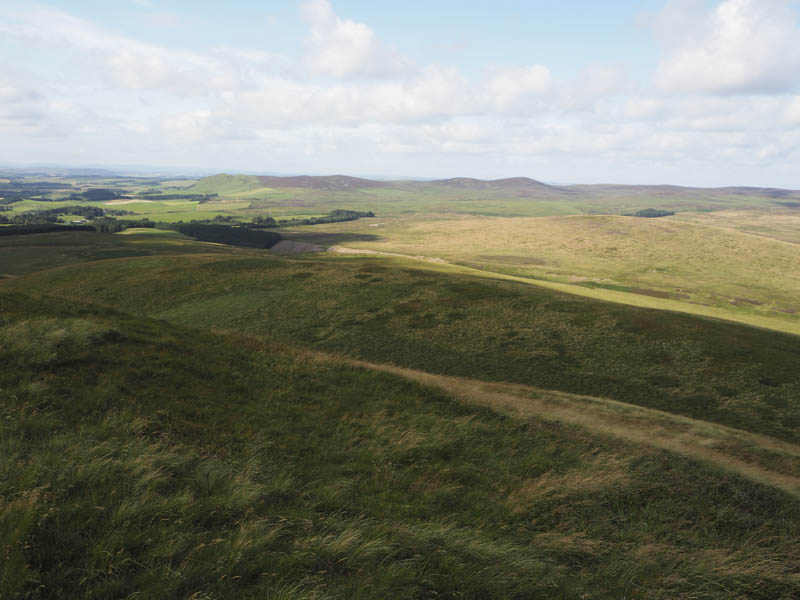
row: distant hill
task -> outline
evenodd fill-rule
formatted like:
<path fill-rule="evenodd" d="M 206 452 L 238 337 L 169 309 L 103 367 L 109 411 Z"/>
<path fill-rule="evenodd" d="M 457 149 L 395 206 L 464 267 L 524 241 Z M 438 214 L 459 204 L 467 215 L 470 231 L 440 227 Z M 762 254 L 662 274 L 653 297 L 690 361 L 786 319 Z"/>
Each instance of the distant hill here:
<path fill-rule="evenodd" d="M 524 177 L 517 177 L 492 180 L 482 180 L 471 178 L 464 178 L 462 177 L 426 182 L 433 185 L 471 189 L 505 189 L 509 188 L 524 189 L 541 189 L 563 191 L 562 188 L 558 188 L 530 178 Z"/>
<path fill-rule="evenodd" d="M 696 187 L 688 187 L 664 184 L 660 185 L 593 184 L 568 185 L 567 188 L 578 193 L 608 195 L 606 194 L 635 195 L 645 194 L 664 197 L 691 197 L 699 195 L 718 196 L 729 195 L 755 197 L 800 199 L 800 190 L 735 186 L 710 188 Z"/>
<path fill-rule="evenodd" d="M 249 175 L 240 175 L 218 174 L 211 176 L 202 178 L 195 184 L 185 189 L 187 193 L 208 194 L 216 193 L 221 195 L 241 193 L 262 187 L 258 177 Z"/>
<path fill-rule="evenodd" d="M 325 203 L 323 213 L 331 208 L 327 205 L 337 197 L 328 193 L 363 192 L 347 197 L 348 209 L 375 210 L 387 197 L 369 192 L 383 189 L 404 192 L 404 198 L 414 199 L 408 210 L 442 209 L 443 203 L 455 203 L 449 209 L 464 210 L 463 201 L 524 202 L 512 208 L 505 206 L 480 209 L 491 214 L 538 215 L 536 211 L 531 212 L 531 202 L 551 202 L 542 214 L 560 214 L 565 211 L 592 214 L 624 214 L 647 208 L 665 209 L 676 212 L 690 210 L 716 210 L 732 208 L 774 207 L 795 208 L 800 206 L 800 191 L 770 188 L 740 187 L 702 188 L 669 185 L 582 184 L 578 185 L 552 185 L 527 177 L 514 177 L 491 180 L 463 177 L 423 181 L 396 180 L 387 181 L 340 175 L 313 176 L 309 175 L 285 176 L 219 174 L 203 178 L 183 191 L 196 194 L 217 194 L 221 196 L 253 195 L 273 189 L 295 190 L 304 197 Z M 431 208 L 421 208 L 426 199 L 435 203 Z M 368 203 L 363 206 L 352 204 L 359 199 Z M 396 198 L 392 197 L 392 209 L 396 208 Z"/>
<path fill-rule="evenodd" d="M 783 198 L 800 199 L 800 191 L 775 188 L 740 187 L 726 187 L 724 188 L 717 188 L 721 191 L 724 191 L 732 194 L 752 196 L 765 196 L 775 198 Z"/>
<path fill-rule="evenodd" d="M 391 186 L 391 182 L 382 182 L 342 175 L 318 176 L 311 176 L 304 175 L 287 177 L 273 176 L 260 176 L 257 178 L 262 185 L 268 187 L 280 187 L 303 188 L 322 190 L 343 190 L 365 188 L 387 187 Z"/>

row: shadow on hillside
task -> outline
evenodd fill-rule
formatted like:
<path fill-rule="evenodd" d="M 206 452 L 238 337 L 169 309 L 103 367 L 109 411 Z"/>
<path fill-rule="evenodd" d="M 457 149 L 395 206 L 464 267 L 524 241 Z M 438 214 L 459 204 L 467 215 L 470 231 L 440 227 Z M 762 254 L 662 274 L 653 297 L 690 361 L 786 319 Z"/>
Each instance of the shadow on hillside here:
<path fill-rule="evenodd" d="M 312 232 L 307 233 L 299 232 L 286 233 L 280 232 L 281 237 L 287 240 L 305 242 L 322 246 L 327 246 L 340 245 L 355 242 L 365 242 L 376 241 L 382 239 L 381 237 L 373 234 L 351 233 L 344 232 L 340 233 L 334 233 Z"/>

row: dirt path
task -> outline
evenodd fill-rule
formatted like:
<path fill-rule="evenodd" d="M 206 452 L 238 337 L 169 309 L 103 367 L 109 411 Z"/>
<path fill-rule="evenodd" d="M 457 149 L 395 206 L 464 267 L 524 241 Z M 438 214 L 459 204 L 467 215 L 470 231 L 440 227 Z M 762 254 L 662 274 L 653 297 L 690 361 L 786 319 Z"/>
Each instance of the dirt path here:
<path fill-rule="evenodd" d="M 332 246 L 326 249 L 329 252 L 344 254 L 375 255 L 396 257 L 403 258 L 409 258 L 422 261 L 443 264 L 451 264 L 444 259 L 433 257 L 418 256 L 396 253 L 379 251 L 364 249 L 349 248 L 341 246 Z"/>
<path fill-rule="evenodd" d="M 439 375 L 411 369 L 313 353 L 315 360 L 342 363 L 394 374 L 419 383 L 441 389 L 455 398 L 470 404 L 486 406 L 515 418 L 537 418 L 575 425 L 595 433 L 676 453 L 776 488 L 800 499 L 800 446 L 772 438 L 686 417 L 608 399 L 577 395 L 513 384 L 491 383 L 471 379 Z"/>
<path fill-rule="evenodd" d="M 441 258 L 412 255 L 338 246 L 331 246 L 326 251 L 340 254 L 371 255 L 410 259 L 443 265 L 451 271 L 497 280 L 517 282 L 593 299 L 639 307 L 676 312 L 728 321 L 800 336 L 800 323 L 773 317 L 741 313 L 729 312 L 712 307 L 683 301 L 679 299 L 658 297 L 651 294 L 634 293 L 602 288 L 593 288 L 567 283 L 529 278 L 492 271 L 450 262 Z"/>

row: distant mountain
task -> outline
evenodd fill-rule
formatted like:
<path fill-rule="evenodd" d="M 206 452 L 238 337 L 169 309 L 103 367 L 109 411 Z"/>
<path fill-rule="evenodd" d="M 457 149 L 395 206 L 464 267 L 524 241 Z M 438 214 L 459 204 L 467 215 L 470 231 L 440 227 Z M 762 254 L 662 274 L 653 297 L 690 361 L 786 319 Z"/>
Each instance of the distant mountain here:
<path fill-rule="evenodd" d="M 741 187 L 725 187 L 716 189 L 737 195 L 756 196 L 765 196 L 775 198 L 800 198 L 800 191 L 775 188 Z"/>
<path fill-rule="evenodd" d="M 720 196 L 730 196 L 787 199 L 800 199 L 800 190 L 738 186 L 718 187 L 714 188 L 690 187 L 663 184 L 659 185 L 592 184 L 568 185 L 566 189 L 572 190 L 577 193 L 595 195 L 607 195 L 612 194 L 625 196 L 646 194 L 650 196 L 668 198 L 673 197 Z"/>
<path fill-rule="evenodd" d="M 488 180 L 466 177 L 432 180 L 375 180 L 343 175 L 270 175 L 218 174 L 201 179 L 186 191 L 193 193 L 215 193 L 221 196 L 252 195 L 264 188 L 306 190 L 311 194 L 331 192 L 365 192 L 371 189 L 392 189 L 412 194 L 435 196 L 439 193 L 448 201 L 491 200 L 500 201 L 512 199 L 521 200 L 580 203 L 578 210 L 591 213 L 605 212 L 627 213 L 646 208 L 662 209 L 670 211 L 762 206 L 800 207 L 800 191 L 770 188 L 740 187 L 699 188 L 670 185 L 636 185 L 608 184 L 552 185 L 527 177 L 517 177 Z"/>
<path fill-rule="evenodd" d="M 527 177 L 517 177 L 492 180 L 482 180 L 471 178 L 458 177 L 460 178 L 455 178 L 425 182 L 434 185 L 466 189 L 487 190 L 494 189 L 543 190 L 567 192 L 564 188 L 555 187 Z"/>
<path fill-rule="evenodd" d="M 261 184 L 267 187 L 275 187 L 304 188 L 322 190 L 349 190 L 363 188 L 387 187 L 391 185 L 391 182 L 377 181 L 342 175 L 318 176 L 311 176 L 304 175 L 300 176 L 290 176 L 286 177 L 274 176 L 259 176 L 258 179 Z"/>

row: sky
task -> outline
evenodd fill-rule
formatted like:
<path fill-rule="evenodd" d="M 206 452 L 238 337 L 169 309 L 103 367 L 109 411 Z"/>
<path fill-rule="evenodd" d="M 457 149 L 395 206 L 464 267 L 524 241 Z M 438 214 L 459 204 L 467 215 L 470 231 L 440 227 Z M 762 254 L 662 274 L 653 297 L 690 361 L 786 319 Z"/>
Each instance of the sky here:
<path fill-rule="evenodd" d="M 37 3 L 0 0 L 0 165 L 50 164 L 289 174 L 341 174 L 388 177 L 529 177 L 554 183 L 665 183 L 706 186 L 741 185 L 800 188 L 800 0 L 562 0 L 494 0 L 490 2 L 463 0 L 314 0 L 205 2 L 196 0 L 90 0 Z"/>

